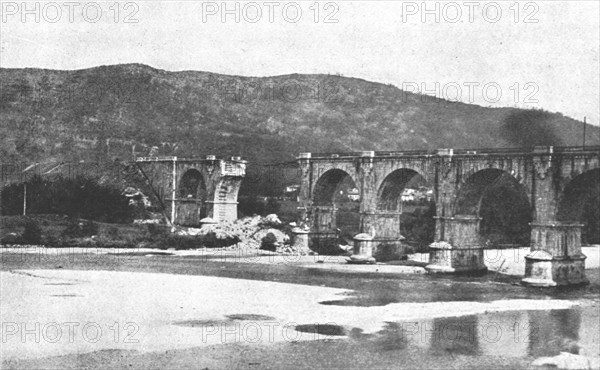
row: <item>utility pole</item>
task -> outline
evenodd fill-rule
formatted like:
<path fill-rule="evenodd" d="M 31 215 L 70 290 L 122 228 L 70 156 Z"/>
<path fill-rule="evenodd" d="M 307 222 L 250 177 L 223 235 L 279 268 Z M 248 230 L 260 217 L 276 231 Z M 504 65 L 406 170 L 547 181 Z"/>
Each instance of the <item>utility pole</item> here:
<path fill-rule="evenodd" d="M 584 115 L 583 128 L 583 147 L 585 150 L 586 142 L 586 118 Z"/>
<path fill-rule="evenodd" d="M 27 198 L 26 200 L 27 194 L 27 181 L 26 178 L 23 182 L 24 186 L 23 201 L 23 216 L 26 216 L 27 206 Z M 24 176 L 23 174 L 39 165 L 39 163 L 36 163 L 33 165 L 28 166 L 25 170 L 23 170 L 21 175 L 21 179 L 22 181 Z"/>
<path fill-rule="evenodd" d="M 23 196 L 24 194 L 23 201 L 23 216 L 26 216 L 27 200 L 26 202 L 27 192 L 27 184 L 28 183 L 24 182 L 24 191 Z"/>
<path fill-rule="evenodd" d="M 177 193 L 177 157 L 173 157 L 172 162 L 172 183 L 171 206 L 171 220 L 172 232 L 176 231 L 175 230 L 176 207 L 176 200 L 175 200 Z"/>

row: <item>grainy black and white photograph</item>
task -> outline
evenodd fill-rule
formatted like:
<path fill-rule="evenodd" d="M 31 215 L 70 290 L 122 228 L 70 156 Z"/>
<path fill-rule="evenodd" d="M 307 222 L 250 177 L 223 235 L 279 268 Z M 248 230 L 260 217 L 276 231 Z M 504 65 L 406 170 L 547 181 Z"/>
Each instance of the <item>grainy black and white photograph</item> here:
<path fill-rule="evenodd" d="M 600 369 L 600 1 L 503 0 L 489 1 L 313 0 L 279 1 L 191 0 L 0 0 L 0 369 L 484 369 Z"/>

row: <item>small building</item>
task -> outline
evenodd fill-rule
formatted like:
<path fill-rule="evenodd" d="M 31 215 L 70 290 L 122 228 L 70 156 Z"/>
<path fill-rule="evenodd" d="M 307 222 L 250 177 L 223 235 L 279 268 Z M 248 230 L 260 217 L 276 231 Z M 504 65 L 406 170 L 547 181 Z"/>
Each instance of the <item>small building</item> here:
<path fill-rule="evenodd" d="M 360 199 L 360 194 L 358 189 L 356 188 L 352 188 L 354 189 L 349 190 L 347 195 L 350 200 L 355 201 L 359 201 Z"/>
<path fill-rule="evenodd" d="M 285 188 L 285 193 L 288 194 L 296 193 L 300 191 L 300 185 L 290 185 Z"/>
<path fill-rule="evenodd" d="M 401 201 L 406 202 L 415 201 L 416 197 L 416 190 L 411 188 L 406 188 L 408 189 L 404 189 L 401 195 Z"/>

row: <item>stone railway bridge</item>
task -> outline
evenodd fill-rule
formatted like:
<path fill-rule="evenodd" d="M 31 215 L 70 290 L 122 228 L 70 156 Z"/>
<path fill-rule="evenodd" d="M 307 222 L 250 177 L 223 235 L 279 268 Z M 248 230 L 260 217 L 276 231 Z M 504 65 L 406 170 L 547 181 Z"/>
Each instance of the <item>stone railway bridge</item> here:
<path fill-rule="evenodd" d="M 235 221 L 237 217 L 238 193 L 246 171 L 246 162 L 239 157 L 233 157 L 229 160 L 218 159 L 211 155 L 203 159 L 189 159 L 173 157 L 162 157 L 140 158 L 136 159 L 136 165 L 163 204 L 166 212 L 170 217 L 171 224 L 184 226 L 197 227 L 203 223 L 210 222 Z"/>
<path fill-rule="evenodd" d="M 298 158 L 301 170 L 300 208 L 303 218 L 316 236 L 336 230 L 336 205 L 334 199 L 341 183 L 351 179 L 360 194 L 360 236 L 355 240 L 355 254 L 359 252 L 356 243 L 370 244 L 364 251 L 371 259 L 371 253 L 379 248 L 402 248 L 400 229 L 400 197 L 408 179 L 418 174 L 432 187 L 436 210 L 435 243 L 431 244 L 430 263 L 426 268 L 431 272 L 474 272 L 486 269 L 483 259 L 483 244 L 479 233 L 481 220 L 479 213 L 483 193 L 501 177 L 508 178 L 526 195 L 531 215 L 531 252 L 526 258 L 526 275 L 522 282 L 533 285 L 549 286 L 585 283 L 585 256 L 581 254 L 582 206 L 579 194 L 588 185 L 600 186 L 600 147 L 536 147 L 532 150 L 520 149 L 453 150 L 444 149 L 433 152 L 425 151 L 337 153 L 333 154 L 301 153 Z"/>
<path fill-rule="evenodd" d="M 204 158 L 156 157 L 139 157 L 133 162 L 91 162 L 59 163 L 55 162 L 30 164 L 0 163 L 0 188 L 10 184 L 21 183 L 37 176 L 47 178 L 75 178 L 80 177 L 100 180 L 107 179 L 137 187 L 140 180 L 145 183 L 144 191 L 151 191 L 164 209 L 164 215 L 172 225 L 191 226 L 200 226 L 203 218 L 208 222 L 235 221 L 237 217 L 238 192 L 246 173 L 247 162 L 238 157 L 227 159 L 218 159 L 213 155 L 209 155 Z"/>

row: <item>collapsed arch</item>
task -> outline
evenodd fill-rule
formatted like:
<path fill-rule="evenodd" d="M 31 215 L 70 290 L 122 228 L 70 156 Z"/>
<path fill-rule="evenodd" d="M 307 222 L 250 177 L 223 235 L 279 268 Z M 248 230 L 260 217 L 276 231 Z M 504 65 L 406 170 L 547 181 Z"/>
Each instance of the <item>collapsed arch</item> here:
<path fill-rule="evenodd" d="M 530 238 L 530 228 L 529 224 L 532 220 L 532 208 L 525 188 L 510 174 L 500 169 L 488 168 L 475 173 L 468 178 L 459 190 L 455 204 L 455 215 L 475 215 L 481 217 L 480 234 L 493 245 L 509 244 L 528 245 Z"/>
<path fill-rule="evenodd" d="M 582 244 L 596 244 L 600 243 L 600 169 L 595 169 L 583 173 L 572 179 L 566 186 L 561 195 L 558 208 L 557 217 L 558 221 L 573 221 L 580 222 L 584 224 L 582 231 Z"/>

